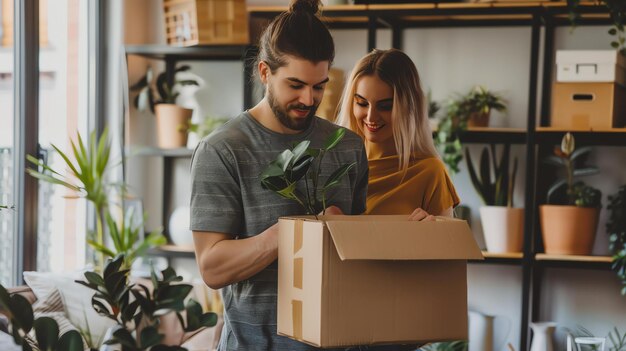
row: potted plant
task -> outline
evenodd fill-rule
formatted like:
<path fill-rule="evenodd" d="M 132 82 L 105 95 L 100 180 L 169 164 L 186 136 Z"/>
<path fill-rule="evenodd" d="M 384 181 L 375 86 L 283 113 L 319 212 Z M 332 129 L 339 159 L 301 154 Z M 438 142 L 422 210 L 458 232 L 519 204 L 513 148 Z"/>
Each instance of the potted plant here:
<path fill-rule="evenodd" d="M 475 169 L 468 149 L 466 149 L 466 159 L 471 180 L 484 205 L 480 209 L 481 220 L 487 251 L 500 253 L 513 252 L 521 252 L 523 241 L 524 208 L 514 208 L 513 195 L 518 164 L 518 158 L 514 159 L 512 170 L 509 174 L 510 156 L 510 144 L 505 144 L 499 163 L 496 162 L 496 145 L 490 144 L 491 156 L 487 147 L 483 149 L 481 156 L 479 174 Z M 493 173 L 491 167 L 493 165 Z"/>
<path fill-rule="evenodd" d="M 449 101 L 444 115 L 438 124 L 434 139 L 436 145 L 441 155 L 443 161 L 451 174 L 457 174 L 460 170 L 458 165 L 462 159 L 462 145 L 460 139 L 461 134 L 467 130 L 467 116 L 466 105 L 460 99 L 454 100 Z"/>
<path fill-rule="evenodd" d="M 9 332 L 13 337 L 15 344 L 22 346 L 22 351 L 30 351 L 34 349 L 50 351 L 83 351 L 83 341 L 79 332 L 75 330 L 71 330 L 59 336 L 59 327 L 57 322 L 53 318 L 45 317 L 34 318 L 34 313 L 30 302 L 24 297 L 18 294 L 10 294 L 0 283 L 0 312 L 4 314 L 9 320 Z"/>
<path fill-rule="evenodd" d="M 626 185 L 622 185 L 619 189 L 617 193 L 608 197 L 608 202 L 607 208 L 609 211 L 609 217 L 606 226 L 606 231 L 609 236 L 609 249 L 613 257 L 612 268 L 616 273 L 622 285 L 621 294 L 626 296 Z"/>
<path fill-rule="evenodd" d="M 145 75 L 129 89 L 133 91 L 140 91 L 134 100 L 135 107 L 141 111 L 149 110 L 156 115 L 158 139 L 158 145 L 162 148 L 173 148 L 184 147 L 187 142 L 187 134 L 193 110 L 176 105 L 176 101 L 180 93 L 178 89 L 182 86 L 199 85 L 198 81 L 191 79 L 176 79 L 178 73 L 189 71 L 190 66 L 185 65 L 174 68 L 174 82 L 168 81 L 167 72 L 161 72 L 153 83 L 153 72 L 150 65 Z"/>
<path fill-rule="evenodd" d="M 547 192 L 547 205 L 540 205 L 540 219 L 545 252 L 549 254 L 584 255 L 589 255 L 592 250 L 596 232 L 601 205 L 601 191 L 587 185 L 583 182 L 574 182 L 574 178 L 599 173 L 596 167 L 577 167 L 577 161 L 584 155 L 590 152 L 592 148 L 586 147 L 575 150 L 575 141 L 570 132 L 563 137 L 560 149 L 555 147 L 555 155 L 548 158 L 546 162 L 553 165 L 564 168 L 566 177 L 555 182 Z"/>
<path fill-rule="evenodd" d="M 626 23 L 626 3 L 622 0 L 598 0 L 606 9 L 609 15 L 612 25 L 608 32 L 608 34 L 615 37 L 611 42 L 611 46 L 622 53 L 622 55 L 626 55 L 626 47 L 624 46 L 626 42 L 626 33 L 625 29 Z M 569 16 L 572 27 L 575 27 L 577 21 L 580 17 L 579 8 L 580 0 L 567 0 L 568 7 L 570 12 Z"/>
<path fill-rule="evenodd" d="M 114 257 L 123 253 L 125 258 L 124 266 L 129 268 L 134 259 L 143 255 L 149 248 L 167 243 L 165 237 L 158 231 L 151 233 L 142 240 L 139 231 L 142 226 L 134 221 L 135 216 L 143 216 L 143 214 L 135 214 L 129 211 L 116 220 L 114 214 L 121 205 L 115 203 L 110 199 L 124 199 L 126 195 L 126 185 L 108 182 L 107 175 L 110 165 L 111 142 L 108 138 L 108 133 L 106 128 L 99 138 L 92 131 L 88 145 L 84 143 L 82 137 L 78 134 L 77 143 L 70 141 L 73 153 L 71 158 L 54 144 L 52 146 L 64 161 L 70 174 L 65 175 L 65 171 L 52 169 L 42 161 L 28 154 L 26 159 L 36 167 L 27 169 L 27 173 L 36 178 L 43 181 L 63 186 L 75 193 L 76 198 L 84 198 L 93 205 L 96 213 L 96 230 L 88 233 L 88 244 L 99 253 L 96 258 L 96 267 L 102 267 L 106 257 Z M 107 246 L 104 233 L 108 233 L 111 240 L 112 247 Z"/>
<path fill-rule="evenodd" d="M 345 176 L 356 163 L 343 165 L 333 172 L 322 185 L 319 178 L 321 171 L 321 165 L 324 155 L 338 144 L 345 134 L 345 128 L 339 128 L 329 136 L 321 149 L 309 148 L 310 141 L 306 140 L 299 143 L 292 149 L 283 151 L 275 160 L 270 163 L 260 175 L 262 187 L 273 191 L 285 198 L 298 202 L 308 215 L 316 215 L 321 211 L 326 211 L 326 193 L 332 188 L 340 184 L 341 178 Z M 302 179 L 305 183 L 305 195 L 295 187 Z"/>
<path fill-rule="evenodd" d="M 487 127 L 489 124 L 490 115 L 492 110 L 501 111 L 501 112 L 506 111 L 505 101 L 497 94 L 491 92 L 482 86 L 476 86 L 464 97 L 463 102 L 468 114 L 468 127 Z"/>

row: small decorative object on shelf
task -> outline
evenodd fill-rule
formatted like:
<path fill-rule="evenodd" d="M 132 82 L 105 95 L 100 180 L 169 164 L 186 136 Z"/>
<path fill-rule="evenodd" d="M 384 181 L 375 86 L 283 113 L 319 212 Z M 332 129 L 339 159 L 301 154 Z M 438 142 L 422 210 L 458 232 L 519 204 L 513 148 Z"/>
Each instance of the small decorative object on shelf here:
<path fill-rule="evenodd" d="M 189 231 L 190 217 L 190 206 L 180 206 L 175 209 L 170 217 L 168 228 L 171 241 L 175 244 L 179 246 L 193 246 L 193 235 L 190 229 Z"/>
<path fill-rule="evenodd" d="M 518 158 L 514 158 L 513 167 L 509 174 L 510 145 L 505 143 L 499 163 L 496 162 L 496 145 L 491 143 L 491 158 L 487 146 L 483 149 L 480 162 L 480 175 L 476 171 L 468 149 L 466 149 L 466 159 L 469 172 L 472 183 L 485 205 L 480 208 L 481 220 L 487 250 L 491 252 L 521 252 L 523 242 L 524 208 L 514 208 L 513 195 L 517 170 Z M 490 164 L 493 164 L 493 179 Z"/>
<path fill-rule="evenodd" d="M 594 167 L 578 168 L 576 164 L 579 159 L 591 151 L 591 147 L 585 147 L 575 150 L 575 144 L 574 137 L 569 132 L 563 137 L 560 149 L 555 147 L 555 155 L 548 157 L 545 162 L 565 169 L 565 179 L 561 179 L 552 185 L 547 194 L 547 205 L 540 205 L 540 219 L 545 252 L 549 254 L 582 255 L 587 255 L 591 254 L 595 237 L 601 205 L 601 192 L 583 182 L 574 182 L 575 177 L 592 175 L 598 173 L 598 169 Z"/>
<path fill-rule="evenodd" d="M 180 87 L 193 85 L 198 86 L 198 81 L 194 79 L 185 79 L 177 80 L 175 76 L 180 73 L 189 71 L 190 66 L 184 65 L 176 68 L 174 72 L 174 82 L 168 81 L 167 72 L 161 72 L 154 83 L 153 80 L 153 70 L 149 66 L 145 76 L 129 89 L 139 92 L 134 101 L 135 107 L 142 112 L 149 108 L 156 115 L 158 138 L 158 145 L 162 148 L 177 148 L 186 146 L 187 142 L 187 135 L 193 110 L 181 107 L 176 104 L 176 100 L 180 94 Z"/>
<path fill-rule="evenodd" d="M 165 17 L 165 23 L 167 43 L 171 45 L 189 46 L 194 45 L 249 44 L 248 17 L 245 0 L 165 0 L 163 4 Z"/>
<path fill-rule="evenodd" d="M 530 325 L 533 331 L 533 337 L 530 349 L 530 351 L 554 351 L 553 342 L 553 337 L 558 323 L 552 322 L 537 322 Z"/>

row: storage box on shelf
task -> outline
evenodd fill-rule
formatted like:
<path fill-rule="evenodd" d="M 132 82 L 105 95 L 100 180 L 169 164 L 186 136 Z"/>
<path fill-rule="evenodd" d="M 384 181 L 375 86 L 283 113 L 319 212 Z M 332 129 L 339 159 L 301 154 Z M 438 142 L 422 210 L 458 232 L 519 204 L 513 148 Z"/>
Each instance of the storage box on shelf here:
<path fill-rule="evenodd" d="M 245 0 L 166 0 L 163 2 L 165 17 L 165 22 L 167 43 L 171 45 L 180 45 L 185 46 L 196 45 L 249 44 L 248 19 Z"/>
<path fill-rule="evenodd" d="M 626 68 L 626 58 L 615 50 L 558 50 L 556 56 L 557 74 L 553 89 L 552 112 L 550 126 L 558 128 L 566 128 L 572 130 L 606 130 L 623 127 L 626 123 L 624 115 L 626 111 Z"/>

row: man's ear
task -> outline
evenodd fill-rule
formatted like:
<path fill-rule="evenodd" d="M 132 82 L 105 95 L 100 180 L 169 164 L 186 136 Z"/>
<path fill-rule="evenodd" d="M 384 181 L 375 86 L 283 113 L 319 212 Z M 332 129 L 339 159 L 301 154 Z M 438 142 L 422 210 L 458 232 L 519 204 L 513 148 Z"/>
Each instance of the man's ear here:
<path fill-rule="evenodd" d="M 259 61 L 257 69 L 258 69 L 260 79 L 263 84 L 267 84 L 268 80 L 268 77 L 271 72 L 269 65 L 264 61 Z"/>

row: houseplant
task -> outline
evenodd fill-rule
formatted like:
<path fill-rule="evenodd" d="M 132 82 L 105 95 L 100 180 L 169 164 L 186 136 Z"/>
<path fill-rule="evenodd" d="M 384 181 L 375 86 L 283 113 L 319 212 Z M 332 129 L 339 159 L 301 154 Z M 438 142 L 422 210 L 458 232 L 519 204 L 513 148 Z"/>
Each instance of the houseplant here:
<path fill-rule="evenodd" d="M 461 134 L 467 130 L 467 122 L 468 114 L 463 100 L 456 100 L 450 100 L 447 105 L 446 112 L 438 124 L 434 139 L 436 145 L 441 155 L 443 161 L 447 166 L 450 173 L 455 174 L 460 171 L 458 165 L 462 159 L 462 145 L 460 139 Z"/>
<path fill-rule="evenodd" d="M 547 205 L 540 205 L 540 219 L 545 252 L 549 254 L 560 254 L 589 255 L 592 251 L 601 205 L 601 191 L 587 185 L 583 182 L 574 182 L 575 177 L 591 175 L 599 171 L 594 167 L 577 167 L 581 157 L 589 153 L 591 149 L 587 147 L 575 150 L 574 137 L 568 132 L 563 138 L 560 148 L 555 148 L 555 155 L 548 157 L 545 162 L 564 169 L 566 178 L 556 181 L 547 192 Z"/>
<path fill-rule="evenodd" d="M 345 128 L 339 128 L 328 137 L 322 148 L 318 149 L 309 147 L 311 141 L 305 140 L 297 144 L 293 149 L 284 151 L 264 169 L 260 176 L 262 187 L 273 191 L 285 198 L 294 200 L 300 204 L 307 214 L 314 215 L 326 209 L 326 192 L 340 184 L 341 180 L 356 163 L 347 164 L 340 167 L 331 174 L 322 186 L 319 177 L 321 170 L 322 159 L 326 153 L 337 145 L 345 134 Z M 304 194 L 295 187 L 302 179 L 306 185 Z"/>
<path fill-rule="evenodd" d="M 59 327 L 57 323 L 53 318 L 47 317 L 42 317 L 35 319 L 32 307 L 26 298 L 18 294 L 10 294 L 0 283 L 0 312 L 6 316 L 9 320 L 9 332 L 13 337 L 15 344 L 21 345 L 23 351 L 28 351 L 33 350 L 33 346 L 40 350 L 51 351 L 83 351 L 83 342 L 81 336 L 78 331 L 71 330 L 59 336 Z"/>
<path fill-rule="evenodd" d="M 487 127 L 489 124 L 490 115 L 492 110 L 501 111 L 506 111 L 506 107 L 505 102 L 501 96 L 490 91 L 482 86 L 476 86 L 463 98 L 463 103 L 468 114 L 468 127 Z"/>
<path fill-rule="evenodd" d="M 481 219 L 487 250 L 491 252 L 521 252 L 523 240 L 524 208 L 514 208 L 513 195 L 518 164 L 518 158 L 514 159 L 512 170 L 510 172 L 510 144 L 505 144 L 499 162 L 496 161 L 496 145 L 490 144 L 491 156 L 487 147 L 482 150 L 479 173 L 476 172 L 469 150 L 466 148 L 466 161 L 472 183 L 485 206 L 480 208 Z M 491 167 L 493 165 L 493 173 Z"/>
<path fill-rule="evenodd" d="M 626 41 L 626 33 L 625 29 L 626 23 L 626 3 L 622 0 L 598 0 L 606 9 L 609 15 L 612 24 L 608 32 L 608 34 L 614 37 L 611 41 L 610 45 L 624 55 L 626 55 L 626 49 L 625 45 Z M 569 17 L 573 28 L 575 27 L 580 17 L 579 8 L 580 4 L 580 0 L 567 0 L 568 7 L 570 12 Z"/>
<path fill-rule="evenodd" d="M 124 256 L 120 255 L 107 263 L 103 273 L 88 272 L 84 274 L 86 281 L 75 281 L 95 291 L 92 301 L 93 308 L 100 314 L 116 322 L 118 326 L 112 334 L 112 338 L 103 342 L 107 345 L 121 345 L 122 351 L 140 351 L 144 350 L 159 351 L 183 351 L 187 349 L 177 346 L 170 346 L 163 344 L 166 330 L 161 330 L 162 317 L 170 313 L 174 313 L 184 332 L 192 332 L 204 327 L 214 326 L 217 322 L 217 315 L 211 312 L 203 313 L 200 304 L 192 300 L 185 303 L 186 298 L 192 290 L 192 286 L 187 284 L 181 284 L 182 279 L 173 269 L 169 267 L 158 274 L 152 271 L 151 280 L 152 289 L 142 283 L 130 284 L 128 276 L 128 270 L 123 268 Z M 179 345 L 182 340 L 176 340 L 174 344 Z"/>
<path fill-rule="evenodd" d="M 187 140 L 187 134 L 193 110 L 176 105 L 176 101 L 180 93 L 178 88 L 182 86 L 199 85 L 198 81 L 191 79 L 177 79 L 176 77 L 179 73 L 189 71 L 190 66 L 185 65 L 175 68 L 173 74 L 173 82 L 168 81 L 168 72 L 164 71 L 157 76 L 156 81 L 153 81 L 153 69 L 149 66 L 145 75 L 131 87 L 131 91 L 139 91 L 138 95 L 135 97 L 134 102 L 136 108 L 141 111 L 149 110 L 156 115 L 158 139 L 158 146 L 164 148 L 174 148 L 186 146 Z"/>
<path fill-rule="evenodd" d="M 608 197 L 608 203 L 607 208 L 609 211 L 609 217 L 606 224 L 606 231 L 609 236 L 609 249 L 613 256 L 612 268 L 616 273 L 622 285 L 621 294 L 626 296 L 626 185 L 622 185 L 619 189 L 617 193 Z"/>
<path fill-rule="evenodd" d="M 77 143 L 70 141 L 72 151 L 71 155 L 65 153 L 53 144 L 52 146 L 64 161 L 70 174 L 53 169 L 40 160 L 30 155 L 26 159 L 37 168 L 30 168 L 26 170 L 28 174 L 43 181 L 62 186 L 74 192 L 77 198 L 83 198 L 93 205 L 96 213 L 96 230 L 88 233 L 88 243 L 99 253 L 96 258 L 96 267 L 103 267 L 105 256 L 114 257 L 123 252 L 126 258 L 125 267 L 129 267 L 135 258 L 142 255 L 148 248 L 164 244 L 166 241 L 160 232 L 153 232 L 144 239 L 140 240 L 139 225 L 133 225 L 133 218 L 135 214 L 129 213 L 123 214 L 121 219 L 115 221 L 115 212 L 124 205 L 115 203 L 110 199 L 123 199 L 126 194 L 126 185 L 107 181 L 107 173 L 110 167 L 111 142 L 108 138 L 108 133 L 106 128 L 99 139 L 93 131 L 90 136 L 89 144 L 84 143 L 79 133 L 77 137 Z M 108 248 L 105 241 L 105 235 L 108 232 L 114 248 Z"/>

